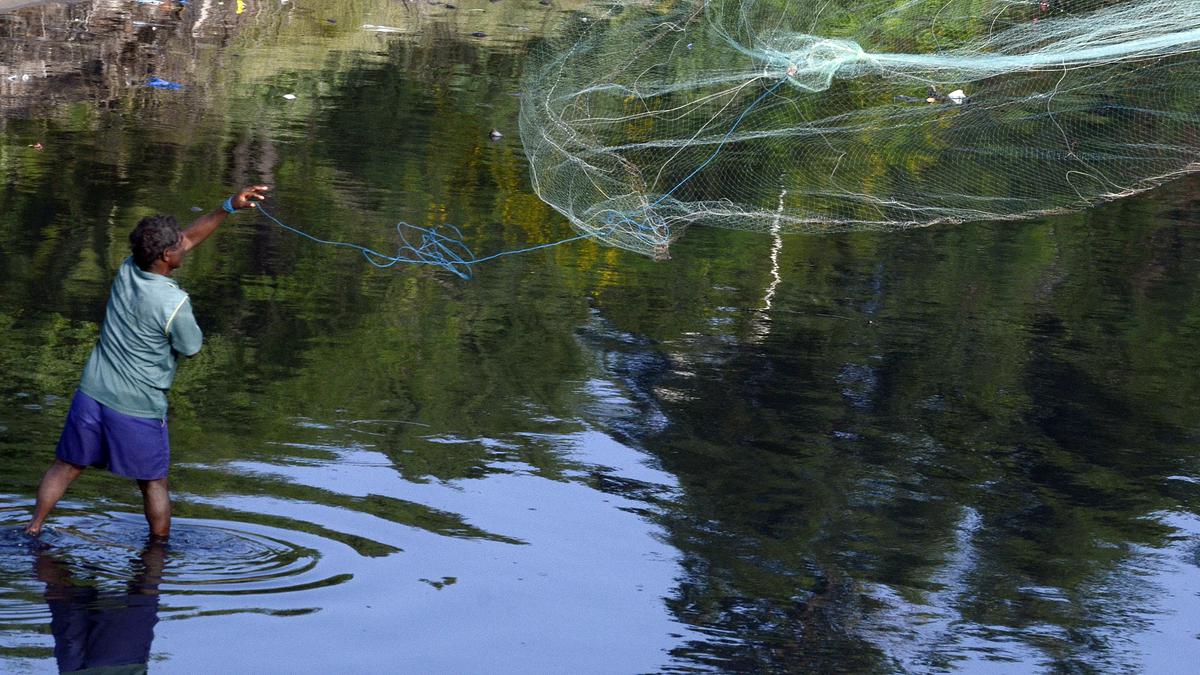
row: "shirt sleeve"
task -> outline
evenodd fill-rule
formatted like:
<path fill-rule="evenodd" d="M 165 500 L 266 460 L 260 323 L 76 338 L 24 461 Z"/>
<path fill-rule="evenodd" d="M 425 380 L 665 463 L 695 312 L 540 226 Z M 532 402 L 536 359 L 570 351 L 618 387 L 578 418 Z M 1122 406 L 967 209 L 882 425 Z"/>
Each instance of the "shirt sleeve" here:
<path fill-rule="evenodd" d="M 185 297 L 176 308 L 169 318 L 165 329 L 170 343 L 173 350 L 185 356 L 192 356 L 200 351 L 203 339 L 202 333 L 195 320 L 189 298 Z"/>

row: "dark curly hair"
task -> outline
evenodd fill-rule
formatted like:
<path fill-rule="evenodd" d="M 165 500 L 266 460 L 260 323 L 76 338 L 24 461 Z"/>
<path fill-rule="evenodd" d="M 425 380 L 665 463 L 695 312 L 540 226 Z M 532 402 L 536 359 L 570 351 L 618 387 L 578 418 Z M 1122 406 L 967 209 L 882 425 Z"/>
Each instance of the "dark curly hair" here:
<path fill-rule="evenodd" d="M 139 221 L 129 236 L 133 258 L 139 268 L 146 270 L 160 257 L 163 252 L 173 247 L 180 241 L 181 233 L 174 215 L 155 215 L 146 217 Z"/>

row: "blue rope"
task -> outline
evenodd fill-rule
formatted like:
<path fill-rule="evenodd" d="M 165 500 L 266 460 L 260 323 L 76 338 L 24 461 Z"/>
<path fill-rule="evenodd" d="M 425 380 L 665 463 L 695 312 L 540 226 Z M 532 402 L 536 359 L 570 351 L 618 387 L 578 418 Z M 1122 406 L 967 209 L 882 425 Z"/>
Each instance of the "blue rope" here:
<path fill-rule="evenodd" d="M 439 267 L 464 279 L 472 279 L 472 266 L 502 257 L 544 249 L 575 241 L 605 235 L 611 231 L 584 234 L 549 243 L 501 252 L 478 258 L 462 240 L 462 232 L 454 225 L 445 225 L 454 235 L 449 237 L 435 228 L 426 228 L 401 221 L 396 227 L 401 243 L 395 255 L 389 255 L 361 245 L 347 242 L 322 239 L 285 223 L 258 204 L 257 210 L 281 228 L 317 243 L 359 251 L 368 262 L 378 268 L 385 269 L 401 263 Z"/>
<path fill-rule="evenodd" d="M 317 243 L 356 250 L 374 267 L 385 269 L 400 263 L 436 266 L 451 272 L 464 279 L 471 279 L 470 265 L 474 262 L 474 255 L 461 239 L 462 233 L 454 226 L 448 226 L 454 233 L 454 237 L 449 237 L 436 230 L 401 222 L 396 225 L 401 244 L 395 255 L 389 255 L 358 244 L 322 239 L 285 223 L 258 204 L 257 210 L 281 228 Z M 414 243 L 408 231 L 417 236 Z"/>
<path fill-rule="evenodd" d="M 655 201 L 647 209 L 652 208 L 657 205 L 672 194 L 695 176 L 716 158 L 744 119 L 759 103 L 777 90 L 788 78 L 783 78 L 756 98 L 738 117 L 727 132 L 711 155 L 678 183 Z"/>
<path fill-rule="evenodd" d="M 506 256 L 529 252 L 541 249 L 548 248 L 579 240 L 602 236 L 611 233 L 611 229 L 603 232 L 587 233 L 553 242 L 520 249 L 505 251 L 472 260 L 470 264 L 475 264 L 495 259 Z"/>

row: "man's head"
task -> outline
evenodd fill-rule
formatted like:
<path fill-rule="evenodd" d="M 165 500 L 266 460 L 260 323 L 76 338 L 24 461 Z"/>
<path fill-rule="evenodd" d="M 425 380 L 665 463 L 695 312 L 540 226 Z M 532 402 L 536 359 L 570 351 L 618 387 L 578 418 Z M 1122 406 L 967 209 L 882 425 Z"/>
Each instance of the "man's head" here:
<path fill-rule="evenodd" d="M 175 269 L 181 264 L 181 257 L 175 254 L 182 240 L 182 235 L 175 218 L 169 215 L 156 215 L 143 218 L 130 234 L 131 251 L 135 262 L 141 270 L 150 271 L 157 261 L 162 260 L 166 265 L 166 272 Z"/>

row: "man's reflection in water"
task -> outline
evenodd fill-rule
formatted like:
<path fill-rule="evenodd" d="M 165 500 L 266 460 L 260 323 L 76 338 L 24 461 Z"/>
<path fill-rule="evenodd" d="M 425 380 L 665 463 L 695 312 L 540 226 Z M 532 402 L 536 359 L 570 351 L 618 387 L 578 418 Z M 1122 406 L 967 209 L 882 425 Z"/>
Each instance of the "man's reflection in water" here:
<path fill-rule="evenodd" d="M 38 578 L 46 584 L 45 598 L 51 612 L 51 626 L 55 641 L 55 655 L 60 672 L 101 674 L 108 675 L 146 673 L 155 626 L 158 621 L 159 587 L 166 553 L 166 541 L 152 537 L 137 559 L 133 561 L 134 569 L 126 593 L 101 591 L 91 585 L 73 585 L 71 572 L 66 564 L 45 552 L 39 553 L 35 565 Z"/>

